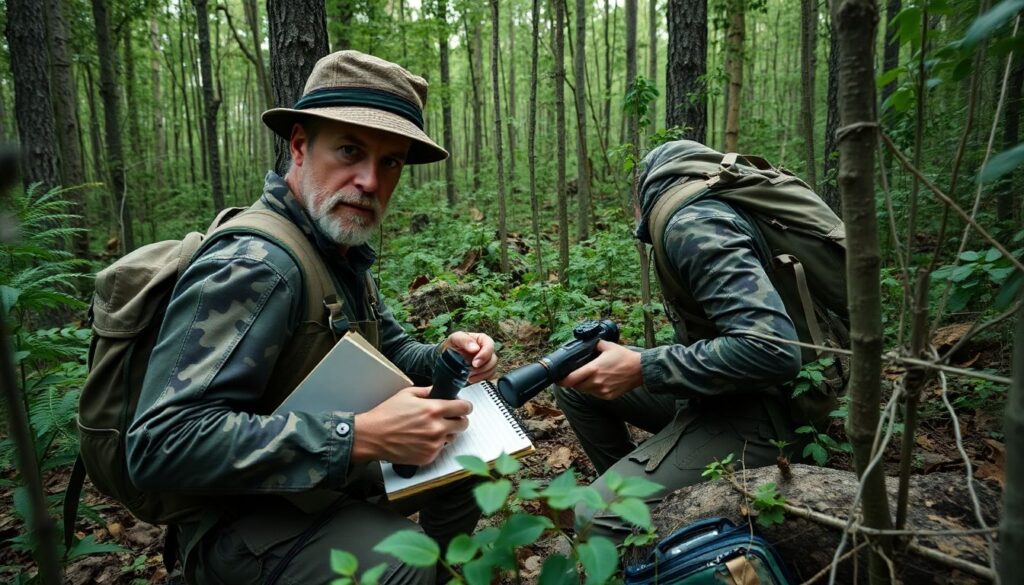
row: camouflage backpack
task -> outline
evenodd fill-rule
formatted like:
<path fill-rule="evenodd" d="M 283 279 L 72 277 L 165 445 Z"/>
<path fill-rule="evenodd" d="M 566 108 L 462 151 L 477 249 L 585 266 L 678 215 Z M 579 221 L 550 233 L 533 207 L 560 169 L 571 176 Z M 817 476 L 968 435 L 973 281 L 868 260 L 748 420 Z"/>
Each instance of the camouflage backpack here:
<path fill-rule="evenodd" d="M 139 248 L 97 274 L 90 318 L 93 334 L 89 356 L 89 373 L 80 397 L 78 422 L 80 451 L 64 498 L 65 542 L 70 546 L 82 483 L 87 472 L 97 490 L 119 501 L 137 518 L 153 524 L 170 524 L 195 517 L 202 507 L 203 499 L 173 493 L 141 492 L 131 482 L 127 465 L 125 439 L 128 428 L 133 421 L 150 355 L 156 341 L 174 287 L 191 260 L 219 236 L 231 233 L 255 234 L 274 242 L 287 252 L 300 268 L 306 304 L 304 322 L 317 321 L 328 311 L 334 328 L 335 320 L 347 324 L 341 304 L 327 299 L 336 299 L 333 281 L 316 248 L 299 227 L 279 214 L 258 203 L 247 210 L 233 208 L 222 211 L 205 233 L 190 232 L 183 239 L 158 242 Z"/>
<path fill-rule="evenodd" d="M 761 157 L 731 153 L 724 155 L 709 149 L 695 150 L 653 170 L 647 181 L 679 176 L 660 195 L 650 213 L 650 229 L 658 278 L 668 314 L 684 343 L 716 335 L 715 327 L 674 271 L 664 269 L 670 265 L 664 247 L 664 236 L 670 219 L 681 208 L 698 200 L 712 198 L 732 204 L 752 219 L 767 246 L 771 264 L 764 268 L 780 296 L 802 342 L 825 347 L 849 347 L 845 261 L 846 257 L 845 227 L 842 221 L 807 184 L 786 170 L 774 167 Z M 814 380 L 809 389 L 790 387 L 782 389 L 788 396 L 793 421 L 812 423 L 820 428 L 837 405 L 837 396 L 844 391 L 848 376 L 848 359 L 810 348 L 800 348 L 803 365 L 820 360 L 820 380 Z"/>

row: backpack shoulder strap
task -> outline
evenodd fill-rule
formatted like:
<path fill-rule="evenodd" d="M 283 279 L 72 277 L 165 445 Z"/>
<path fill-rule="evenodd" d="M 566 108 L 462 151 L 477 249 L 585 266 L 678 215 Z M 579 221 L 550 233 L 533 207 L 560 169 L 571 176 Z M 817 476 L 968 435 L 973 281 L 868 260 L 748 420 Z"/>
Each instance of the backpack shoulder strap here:
<path fill-rule="evenodd" d="M 691 296 L 679 281 L 674 271 L 667 269 L 670 264 L 664 245 L 664 237 L 669 221 L 678 210 L 706 188 L 705 181 L 693 180 L 669 189 L 666 193 L 662 194 L 651 210 L 650 228 L 655 259 L 655 263 L 663 293 L 668 301 L 672 302 L 676 311 L 681 310 L 682 300 Z M 705 324 L 712 324 L 707 319 L 687 313 L 682 317 Z"/>
<path fill-rule="evenodd" d="M 303 284 L 305 295 L 305 310 L 306 320 L 318 320 L 329 297 L 338 298 L 332 277 L 318 250 L 303 231 L 296 225 L 273 210 L 258 207 L 254 207 L 236 215 L 219 225 L 211 226 L 207 239 L 230 233 L 240 233 L 257 234 L 277 244 L 290 254 L 299 267 L 303 277 Z M 329 308 L 333 316 L 336 309 Z"/>

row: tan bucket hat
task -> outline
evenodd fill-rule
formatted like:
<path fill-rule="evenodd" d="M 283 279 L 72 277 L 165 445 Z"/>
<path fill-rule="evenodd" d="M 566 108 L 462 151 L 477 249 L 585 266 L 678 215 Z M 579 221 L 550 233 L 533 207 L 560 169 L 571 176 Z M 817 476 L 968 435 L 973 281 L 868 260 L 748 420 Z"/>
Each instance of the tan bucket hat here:
<path fill-rule="evenodd" d="M 339 121 L 380 130 L 412 138 L 406 164 L 419 164 L 435 162 L 448 158 L 448 153 L 423 132 L 423 108 L 426 101 L 428 84 L 423 78 L 412 74 L 397 64 L 353 50 L 344 50 L 327 55 L 316 63 L 306 83 L 302 97 L 290 108 L 274 108 L 263 113 L 262 120 L 275 133 L 288 141 L 294 123 L 307 116 Z"/>

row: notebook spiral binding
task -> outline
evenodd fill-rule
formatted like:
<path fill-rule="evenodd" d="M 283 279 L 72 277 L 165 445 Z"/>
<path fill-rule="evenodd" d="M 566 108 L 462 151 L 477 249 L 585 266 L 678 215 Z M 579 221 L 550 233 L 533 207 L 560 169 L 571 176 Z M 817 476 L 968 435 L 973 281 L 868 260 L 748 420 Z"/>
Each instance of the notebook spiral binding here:
<path fill-rule="evenodd" d="M 493 384 L 486 380 L 481 383 L 491 399 L 498 407 L 503 415 L 512 425 L 518 436 L 531 440 L 533 439 L 520 418 L 516 415 L 515 410 L 509 407 Z"/>

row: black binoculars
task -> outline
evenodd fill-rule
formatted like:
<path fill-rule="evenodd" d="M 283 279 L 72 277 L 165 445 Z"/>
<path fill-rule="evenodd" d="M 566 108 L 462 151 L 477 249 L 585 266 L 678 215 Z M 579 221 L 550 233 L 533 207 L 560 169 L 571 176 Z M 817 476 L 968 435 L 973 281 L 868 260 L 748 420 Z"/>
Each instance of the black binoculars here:
<path fill-rule="evenodd" d="M 432 381 L 432 388 L 428 398 L 453 400 L 466 384 L 471 370 L 470 366 L 458 352 L 450 348 L 439 354 L 435 363 Z M 413 477 L 419 467 L 411 464 L 394 464 L 393 469 L 398 476 L 405 478 Z"/>
<path fill-rule="evenodd" d="M 524 404 L 553 382 L 560 380 L 573 371 L 594 359 L 598 354 L 596 347 L 599 340 L 619 342 L 619 330 L 616 324 L 609 320 L 588 320 L 577 325 L 573 330 L 574 339 L 564 344 L 537 362 L 518 368 L 501 377 L 498 381 L 497 386 L 502 399 L 511 406 L 517 408 Z"/>

